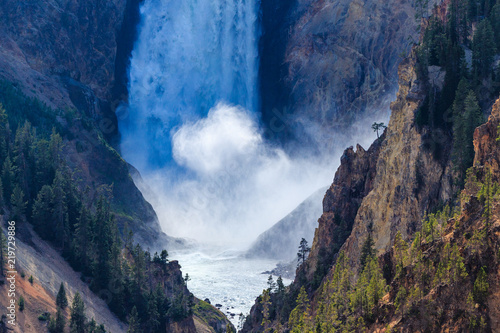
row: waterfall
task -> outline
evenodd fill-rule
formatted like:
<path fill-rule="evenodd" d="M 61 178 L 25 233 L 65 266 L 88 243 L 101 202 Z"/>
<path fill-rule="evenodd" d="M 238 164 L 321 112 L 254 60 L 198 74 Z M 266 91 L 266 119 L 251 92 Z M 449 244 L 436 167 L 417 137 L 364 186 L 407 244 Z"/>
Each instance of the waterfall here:
<path fill-rule="evenodd" d="M 172 163 L 172 150 L 171 137 L 175 129 L 183 124 L 193 122 L 207 115 L 208 111 L 220 101 L 240 106 L 255 113 L 258 107 L 258 41 L 259 35 L 258 20 L 259 0 L 146 0 L 141 8 L 141 23 L 139 27 L 139 36 L 132 54 L 129 75 L 129 104 L 128 117 L 120 121 L 120 130 L 122 134 L 122 150 L 124 157 L 141 171 L 163 167 Z"/>
<path fill-rule="evenodd" d="M 118 114 L 120 130 L 122 136 L 121 149 L 123 157 L 141 172 L 145 182 L 135 181 L 146 198 L 153 206 L 165 231 L 173 236 L 187 237 L 206 242 L 244 246 L 292 210 L 313 192 L 330 182 L 332 162 L 325 163 L 305 155 L 292 158 L 281 148 L 265 141 L 259 115 L 258 72 L 259 66 L 258 41 L 260 37 L 259 24 L 260 0 L 146 0 L 142 6 L 138 38 L 132 53 L 129 71 L 129 104 Z"/>

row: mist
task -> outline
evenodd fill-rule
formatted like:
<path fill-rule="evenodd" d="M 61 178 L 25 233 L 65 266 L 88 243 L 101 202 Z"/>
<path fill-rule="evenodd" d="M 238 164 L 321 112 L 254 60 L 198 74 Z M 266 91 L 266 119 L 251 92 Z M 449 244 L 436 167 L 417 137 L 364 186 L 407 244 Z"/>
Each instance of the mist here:
<path fill-rule="evenodd" d="M 296 118 L 285 126 L 298 126 L 309 138 L 302 143 L 299 138 L 292 148 L 279 146 L 266 138 L 270 130 L 262 124 L 259 113 L 258 78 L 258 43 L 260 32 L 258 25 L 259 2 L 255 0 L 243 1 L 210 1 L 199 3 L 195 0 L 175 1 L 146 0 L 141 7 L 141 21 L 138 40 L 133 50 L 129 72 L 129 104 L 121 108 L 118 116 L 121 136 L 121 152 L 125 159 L 140 171 L 142 180 L 136 179 L 137 185 L 154 208 L 164 231 L 171 236 L 193 239 L 199 243 L 244 249 L 262 233 L 289 213 L 305 199 L 320 188 L 330 185 L 344 149 L 359 142 L 367 148 L 377 136 L 371 129 L 372 121 L 388 121 L 388 103 L 368 112 L 366 117 L 344 130 L 332 134 L 330 124 L 319 124 L 306 119 Z"/>
<path fill-rule="evenodd" d="M 370 127 L 373 120 L 367 119 L 354 125 L 350 134 L 327 135 L 331 148 L 318 157 L 307 153 L 307 146 L 300 154 L 294 153 L 292 157 L 281 148 L 266 142 L 263 136 L 264 130 L 255 115 L 241 107 L 221 102 L 209 111 L 207 116 L 195 122 L 189 122 L 177 128 L 172 134 L 173 161 L 185 171 L 180 174 L 176 168 L 165 168 L 141 173 L 145 183 L 140 186 L 146 198 L 154 207 L 163 228 L 169 235 L 193 239 L 200 243 L 244 249 L 261 233 L 285 216 L 316 190 L 331 183 L 342 153 L 347 144 L 361 143 L 366 149 L 376 137 Z"/>

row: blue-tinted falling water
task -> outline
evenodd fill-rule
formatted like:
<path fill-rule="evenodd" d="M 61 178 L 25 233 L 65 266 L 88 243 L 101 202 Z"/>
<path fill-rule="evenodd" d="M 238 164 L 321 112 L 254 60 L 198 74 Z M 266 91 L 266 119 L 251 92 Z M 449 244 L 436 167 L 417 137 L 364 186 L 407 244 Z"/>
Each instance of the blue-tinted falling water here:
<path fill-rule="evenodd" d="M 129 78 L 129 103 L 128 116 L 120 120 L 120 131 L 122 135 L 122 152 L 126 159 L 141 171 L 145 171 L 168 166 L 173 163 L 172 156 L 171 135 L 177 127 L 188 122 L 193 122 L 206 115 L 209 110 L 221 101 L 240 106 L 252 112 L 257 111 L 258 105 L 258 43 L 259 31 L 258 22 L 259 0 L 146 0 L 141 7 L 141 21 L 138 38 L 132 54 Z"/>

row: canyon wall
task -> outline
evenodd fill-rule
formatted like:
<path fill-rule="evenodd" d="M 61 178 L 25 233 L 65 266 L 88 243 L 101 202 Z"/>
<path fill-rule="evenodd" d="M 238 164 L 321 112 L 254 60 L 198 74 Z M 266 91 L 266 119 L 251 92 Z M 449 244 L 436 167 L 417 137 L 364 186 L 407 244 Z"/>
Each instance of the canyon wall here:
<path fill-rule="evenodd" d="M 156 249 L 170 243 L 173 247 L 178 242 L 166 236 L 161 230 L 155 213 L 134 184 L 129 174 L 129 167 L 110 145 L 116 144 L 119 137 L 115 110 L 119 103 L 127 98 L 126 77 L 129 56 L 136 33 L 136 25 L 139 21 L 138 11 L 141 0 L 85 1 L 66 0 L 60 1 L 43 0 L 23 2 L 11 0 L 2 0 L 0 4 L 0 79 L 9 82 L 19 91 L 31 98 L 35 98 L 53 109 L 60 124 L 71 132 L 71 137 L 66 136 L 65 155 L 69 164 L 79 170 L 78 175 L 83 181 L 83 186 L 89 185 L 93 190 L 102 185 L 112 186 L 112 203 L 120 226 L 128 225 L 135 233 L 137 240 Z"/>
<path fill-rule="evenodd" d="M 263 32 L 260 45 L 261 53 L 260 79 L 263 117 L 277 138 L 284 139 L 295 138 L 301 140 L 313 139 L 316 133 L 310 132 L 310 125 L 315 123 L 314 131 L 339 132 L 365 112 L 371 117 L 382 109 L 388 109 L 388 103 L 397 88 L 397 65 L 407 54 L 418 35 L 414 9 L 409 0 L 373 1 L 283 1 L 275 0 L 263 2 L 262 7 Z"/>

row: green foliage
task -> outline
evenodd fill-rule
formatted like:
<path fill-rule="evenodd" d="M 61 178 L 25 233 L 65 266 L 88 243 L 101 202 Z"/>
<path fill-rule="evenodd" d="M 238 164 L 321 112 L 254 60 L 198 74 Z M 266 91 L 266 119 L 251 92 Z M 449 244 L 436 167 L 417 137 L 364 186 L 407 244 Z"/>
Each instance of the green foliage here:
<path fill-rule="evenodd" d="M 467 80 L 463 79 L 459 83 L 453 104 L 453 131 L 454 135 L 453 148 L 453 154 L 452 156 L 454 163 L 463 179 L 468 168 L 472 166 L 474 157 L 473 140 L 474 129 L 483 122 L 483 117 L 475 93 L 469 89 Z"/>
<path fill-rule="evenodd" d="M 133 235 L 124 230 L 126 243 L 122 242 L 120 231 L 110 205 L 109 185 L 99 189 L 83 189 L 81 180 L 76 177 L 75 171 L 67 162 L 63 152 L 66 139 L 71 139 L 70 132 L 64 131 L 56 118 L 59 112 L 50 109 L 35 100 L 27 98 L 13 85 L 0 80 L 0 209 L 6 209 L 16 220 L 30 222 L 38 234 L 57 248 L 73 268 L 82 273 L 82 278 L 90 282 L 90 288 L 95 292 L 107 296 L 111 293 L 109 307 L 121 320 L 125 320 L 135 306 L 138 315 L 139 331 L 157 331 L 159 327 L 165 327 L 168 320 L 184 320 L 192 311 L 192 296 L 187 294 L 183 280 L 171 276 L 168 267 L 168 252 L 163 250 L 152 259 L 150 254 L 139 246 L 135 248 L 132 243 Z M 164 285 L 158 288 L 153 281 L 168 279 L 174 280 L 168 288 Z M 49 326 L 56 330 L 57 318 L 51 318 Z M 104 329 L 95 323 L 92 330 L 99 333 Z M 167 299 L 167 289 L 172 296 Z M 85 327 L 90 330 L 90 321 Z M 82 325 L 72 324 L 80 329 Z"/>
<path fill-rule="evenodd" d="M 56 119 L 57 113 L 36 99 L 26 97 L 17 86 L 6 81 L 0 80 L 0 102 L 7 111 L 9 122 L 9 126 L 10 130 L 15 132 L 17 130 L 18 126 L 23 124 L 27 121 L 37 128 L 39 134 L 49 134 L 55 125 L 57 130 L 60 134 L 64 132 L 63 128 Z"/>
<path fill-rule="evenodd" d="M 25 306 L 25 301 L 23 296 L 21 295 L 19 298 L 18 303 L 18 307 L 20 311 L 23 311 Z"/>
<path fill-rule="evenodd" d="M 264 290 L 262 295 L 261 298 L 260 304 L 262 305 L 262 315 L 263 319 L 260 325 L 264 328 L 264 332 L 270 332 L 271 328 L 269 327 L 270 321 L 270 308 L 271 304 L 270 297 L 270 290 L 268 289 L 269 290 Z"/>
<path fill-rule="evenodd" d="M 34 282 L 33 277 L 31 274 L 30 277 L 28 279 L 29 283 L 32 284 L 33 284 L 33 280 Z"/>
<path fill-rule="evenodd" d="M 273 279 L 273 276 L 271 275 L 269 275 L 267 283 L 268 285 L 268 289 L 267 289 L 269 293 L 273 292 L 276 288 L 276 284 Z"/>
<path fill-rule="evenodd" d="M 134 306 L 131 311 L 129 315 L 128 321 L 129 327 L 127 331 L 127 333 L 140 333 L 141 331 L 140 327 L 139 318 L 136 306 Z"/>
<path fill-rule="evenodd" d="M 473 295 L 474 301 L 480 304 L 485 304 L 488 296 L 488 291 L 489 287 L 488 278 L 484 268 L 482 266 L 477 277 L 474 283 L 473 290 Z"/>
<path fill-rule="evenodd" d="M 308 243 L 306 239 L 304 238 L 302 238 L 299 245 L 299 250 L 297 254 L 298 262 L 298 266 L 299 266 L 304 263 L 306 259 L 308 254 L 311 250 L 311 249 L 308 245 Z"/>
<path fill-rule="evenodd" d="M 497 51 L 500 50 L 500 4 L 498 1 L 493 7 L 490 14 L 490 20 L 494 34 L 495 38 L 496 46 Z"/>
<path fill-rule="evenodd" d="M 45 312 L 43 313 L 38 316 L 38 320 L 41 321 L 50 321 L 50 314 L 49 312 Z"/>
<path fill-rule="evenodd" d="M 304 286 L 302 286 L 296 301 L 296 307 L 292 311 L 290 315 L 289 321 L 289 325 L 291 329 L 291 332 L 297 332 L 295 333 L 303 332 L 307 332 L 307 327 L 311 324 L 308 312 L 309 312 L 309 299 L 306 291 Z"/>
<path fill-rule="evenodd" d="M 485 243 L 486 237 L 486 228 L 482 228 L 484 229 L 478 229 L 474 230 L 473 235 L 469 241 L 467 246 L 471 249 L 471 253 L 473 254 L 478 253 L 480 247 Z"/>
<path fill-rule="evenodd" d="M 70 331 L 72 333 L 86 333 L 85 331 L 87 319 L 85 313 L 85 306 L 83 301 L 79 293 L 77 292 L 74 297 L 71 308 Z"/>
<path fill-rule="evenodd" d="M 276 283 L 277 289 L 276 291 L 278 295 L 283 294 L 285 292 L 285 288 L 282 277 L 280 275 L 277 280 Z"/>
<path fill-rule="evenodd" d="M 491 69 L 496 51 L 496 44 L 492 26 L 491 25 L 489 19 L 485 18 L 478 24 L 477 29 L 474 35 L 472 46 L 473 54 L 472 60 L 474 77 L 477 79 L 481 79 L 485 78 L 491 74 Z"/>
<path fill-rule="evenodd" d="M 370 232 L 369 234 L 363 245 L 361 252 L 360 261 L 361 269 L 365 269 L 364 268 L 369 260 L 375 256 L 374 242 Z"/>
<path fill-rule="evenodd" d="M 401 231 L 398 231 L 395 237 L 393 249 L 394 256 L 394 260 L 396 265 L 396 274 L 399 275 L 401 274 L 404 266 L 406 266 L 406 263 L 408 259 L 408 254 L 407 252 L 408 248 L 408 244 L 404 241 L 400 232 Z"/>
<path fill-rule="evenodd" d="M 56 306 L 60 307 L 60 308 L 64 309 L 68 306 L 68 302 L 65 290 L 64 285 L 65 284 L 61 283 L 56 299 Z"/>
<path fill-rule="evenodd" d="M 448 277 L 448 281 L 453 284 L 457 283 L 461 283 L 468 275 L 464 264 L 464 260 L 460 252 L 456 243 L 451 246 L 450 243 L 447 243 L 444 249 L 445 254 L 443 260 L 446 264 Z"/>
<path fill-rule="evenodd" d="M 16 185 L 11 196 L 12 212 L 12 220 L 22 220 L 24 216 L 27 204 L 24 197 L 24 193 L 19 186 Z"/>
<path fill-rule="evenodd" d="M 399 311 L 404 314 L 404 306 L 406 302 L 407 295 L 407 291 L 405 287 L 401 286 L 403 287 L 400 287 L 396 296 L 394 303 L 396 307 L 396 311 Z"/>
<path fill-rule="evenodd" d="M 492 178 L 491 171 L 488 167 L 484 179 L 484 183 L 481 184 L 481 188 L 478 194 L 478 198 L 484 205 L 484 209 L 483 216 L 486 220 L 486 225 L 488 228 L 491 222 L 492 208 L 492 202 L 498 190 L 498 185 L 492 182 Z"/>
<path fill-rule="evenodd" d="M 97 325 L 97 324 L 94 318 L 88 323 L 86 330 L 89 333 L 105 333 L 106 331 L 104 325 Z"/>
<path fill-rule="evenodd" d="M 314 318 L 310 318 L 310 310 L 302 308 L 298 308 L 293 318 L 299 327 L 303 327 L 304 331 L 313 330 L 324 332 L 339 331 L 356 332 L 360 332 L 366 329 L 366 324 L 372 321 L 378 310 L 378 304 L 380 300 L 386 293 L 387 286 L 377 259 L 374 255 L 367 257 L 365 266 L 355 283 L 351 285 L 351 280 L 353 277 L 353 271 L 348 259 L 342 251 L 337 260 L 331 279 L 325 283 L 319 300 L 317 313 Z"/>
<path fill-rule="evenodd" d="M 50 323 L 49 321 L 48 329 L 50 333 L 64 333 L 65 325 L 66 327 L 66 322 L 64 317 L 60 308 L 59 307 L 56 314 L 56 318 L 50 318 Z"/>
<path fill-rule="evenodd" d="M 379 138 L 379 131 L 383 131 L 387 126 L 382 122 L 380 123 L 374 122 L 371 127 L 373 130 L 373 131 L 377 133 L 377 138 Z"/>
<path fill-rule="evenodd" d="M 351 307 L 355 312 L 359 313 L 367 320 L 371 320 L 374 309 L 381 297 L 385 294 L 386 284 L 378 265 L 376 258 L 374 256 L 370 257 L 357 282 L 354 291 L 350 294 L 351 303 Z"/>
<path fill-rule="evenodd" d="M 7 253 L 7 240 L 2 229 L 0 227 L 0 276 L 4 276 L 4 268 L 6 261 Z"/>

